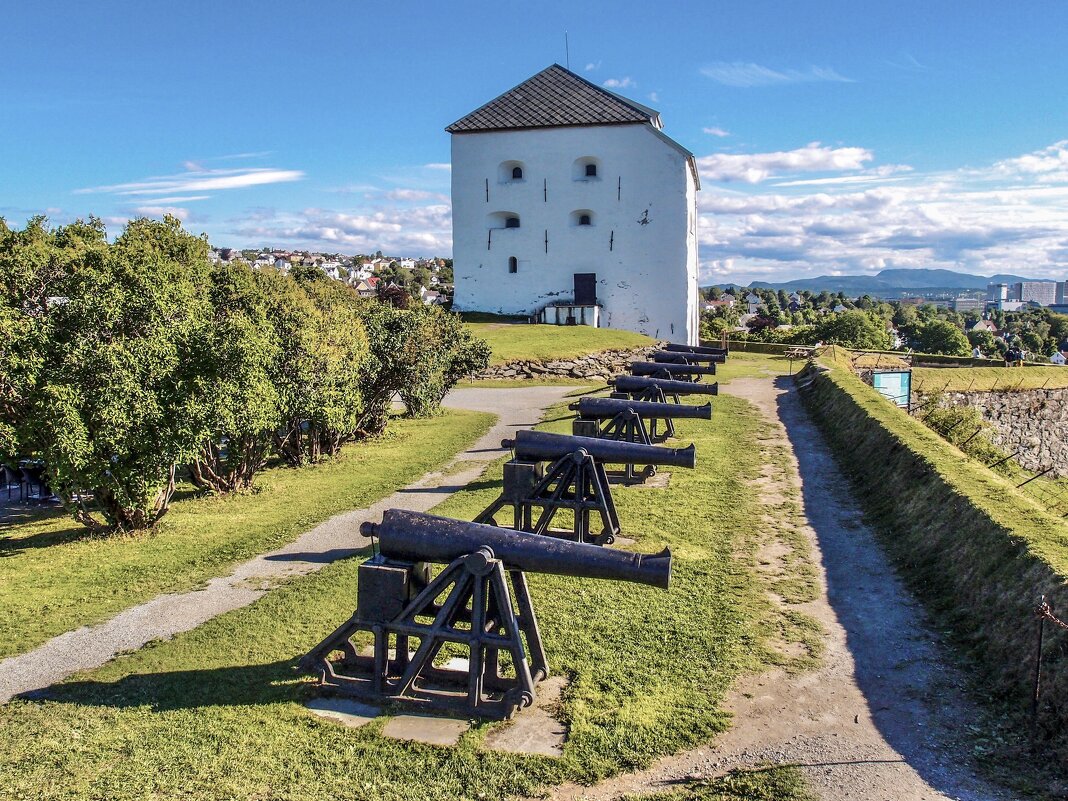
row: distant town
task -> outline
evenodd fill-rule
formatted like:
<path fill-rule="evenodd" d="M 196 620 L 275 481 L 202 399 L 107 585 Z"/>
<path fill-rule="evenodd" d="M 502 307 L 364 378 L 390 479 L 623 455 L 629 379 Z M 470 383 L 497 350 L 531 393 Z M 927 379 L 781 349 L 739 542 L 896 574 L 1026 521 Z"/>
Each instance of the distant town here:
<path fill-rule="evenodd" d="M 211 247 L 208 258 L 214 263 L 242 261 L 257 269 L 272 268 L 287 274 L 296 267 L 311 267 L 319 269 L 328 277 L 351 285 L 362 297 L 376 297 L 387 291 L 403 290 L 426 305 L 445 305 L 450 304 L 454 293 L 452 259 L 442 258 L 421 259 L 386 256 L 379 251 L 371 255 L 360 254 L 348 256 L 342 254 L 272 249 L 239 249 L 223 247 Z"/>

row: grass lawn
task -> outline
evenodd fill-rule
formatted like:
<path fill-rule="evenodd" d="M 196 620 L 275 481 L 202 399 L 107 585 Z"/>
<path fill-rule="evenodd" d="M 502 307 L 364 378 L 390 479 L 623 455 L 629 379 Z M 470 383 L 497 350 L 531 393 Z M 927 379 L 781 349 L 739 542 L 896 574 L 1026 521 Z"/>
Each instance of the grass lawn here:
<path fill-rule="evenodd" d="M 698 444 L 698 470 L 674 469 L 667 489 L 623 488 L 614 492 L 625 534 L 638 540 L 632 549 L 654 552 L 669 544 L 675 557 L 670 591 L 625 583 L 530 575 L 530 585 L 553 673 L 570 677 L 559 711 L 571 730 L 562 759 L 481 751 L 480 742 L 493 724 L 474 727 L 454 749 L 399 742 L 380 736 L 384 718 L 356 731 L 311 717 L 301 703 L 315 693 L 313 683 L 293 672 L 297 659 L 353 612 L 359 558 L 340 561 L 313 575 L 291 580 L 248 607 L 222 615 L 196 629 L 121 658 L 50 690 L 47 699 L 15 702 L 0 708 L 0 797 L 46 799 L 348 799 L 495 799 L 536 792 L 567 780 L 590 782 L 708 740 L 729 723 L 719 704 L 735 676 L 768 657 L 763 638 L 776 629 L 773 609 L 755 575 L 750 534 L 762 511 L 757 492 L 748 482 L 761 474 L 760 440 L 769 430 L 753 407 L 734 397 L 717 398 L 714 422 L 681 420 L 680 440 Z M 440 513 L 469 518 L 499 492 L 500 464 L 438 508 Z M 548 429 L 566 430 L 562 404 L 548 413 Z M 780 797 L 752 795 L 695 796 L 701 798 Z"/>
<path fill-rule="evenodd" d="M 620 329 L 574 326 L 536 325 L 503 321 L 489 322 L 467 322 L 467 326 L 473 333 L 490 343 L 492 350 L 491 364 L 501 364 L 512 361 L 523 360 L 548 361 L 578 357 L 607 350 L 636 348 L 653 345 L 656 341 L 644 335 Z"/>
<path fill-rule="evenodd" d="M 1013 368 L 1001 367 L 913 368 L 913 390 L 920 392 L 963 391 L 1009 391 L 1039 389 L 1055 389 L 1068 387 L 1068 368 L 1058 366 Z"/>
<path fill-rule="evenodd" d="M 314 525 L 342 511 L 361 508 L 418 478 L 473 442 L 492 425 L 493 415 L 451 410 L 436 418 L 424 420 L 395 419 L 381 440 L 347 446 L 340 458 L 302 470 L 278 468 L 265 471 L 257 481 L 258 492 L 226 498 L 192 496 L 178 499 L 152 534 L 95 539 L 60 510 L 50 510 L 29 519 L 0 525 L 0 658 L 25 651 L 60 633 L 110 617 L 121 610 L 164 592 L 186 590 L 226 571 L 229 566 L 287 542 Z"/>

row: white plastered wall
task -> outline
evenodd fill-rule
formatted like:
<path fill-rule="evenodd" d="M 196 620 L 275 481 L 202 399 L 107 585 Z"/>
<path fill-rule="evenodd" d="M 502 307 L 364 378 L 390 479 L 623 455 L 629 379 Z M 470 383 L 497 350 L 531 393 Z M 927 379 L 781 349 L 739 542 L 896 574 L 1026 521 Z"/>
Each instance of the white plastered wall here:
<path fill-rule="evenodd" d="M 570 127 L 452 135 L 453 247 L 456 309 L 530 315 L 551 301 L 573 299 L 575 273 L 596 273 L 603 326 L 626 329 L 677 342 L 696 343 L 698 332 L 696 210 L 696 186 L 687 156 L 646 124 Z M 584 178 L 584 159 L 597 162 L 596 179 Z M 511 166 L 522 165 L 523 180 L 511 181 Z M 503 228 L 509 215 L 519 216 L 519 228 Z M 576 225 L 580 213 L 590 213 L 592 226 Z M 518 272 L 509 272 L 509 258 L 518 260 Z"/>

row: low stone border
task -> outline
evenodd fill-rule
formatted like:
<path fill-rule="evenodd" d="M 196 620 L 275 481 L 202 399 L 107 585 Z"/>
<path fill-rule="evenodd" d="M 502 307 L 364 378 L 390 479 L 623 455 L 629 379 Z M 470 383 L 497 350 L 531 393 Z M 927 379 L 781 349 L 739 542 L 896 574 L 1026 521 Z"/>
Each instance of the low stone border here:
<path fill-rule="evenodd" d="M 521 360 L 493 366 L 470 377 L 475 380 L 488 379 L 530 379 L 542 376 L 555 377 L 600 379 L 605 380 L 615 375 L 627 372 L 628 365 L 635 360 L 649 360 L 651 352 L 660 345 L 628 350 L 612 350 L 569 359 L 564 359 L 545 362 L 533 360 Z"/>

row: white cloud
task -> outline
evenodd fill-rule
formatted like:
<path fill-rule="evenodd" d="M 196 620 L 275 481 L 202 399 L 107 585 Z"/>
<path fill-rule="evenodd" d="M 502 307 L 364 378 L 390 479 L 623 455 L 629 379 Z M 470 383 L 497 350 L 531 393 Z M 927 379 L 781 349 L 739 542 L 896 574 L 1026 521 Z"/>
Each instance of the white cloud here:
<path fill-rule="evenodd" d="M 386 200 L 415 202 L 431 200 L 442 202 L 449 202 L 448 196 L 439 193 L 422 190 L 400 188 L 383 192 L 382 197 Z"/>
<path fill-rule="evenodd" d="M 264 168 L 206 170 L 201 168 L 176 175 L 152 177 L 139 182 L 126 183 L 75 190 L 75 194 L 103 193 L 124 196 L 141 196 L 168 195 L 185 192 L 199 192 L 234 189 L 300 180 L 305 176 L 302 171 Z"/>
<path fill-rule="evenodd" d="M 424 165 L 425 169 L 437 170 L 441 170 L 450 171 L 452 168 L 451 163 L 429 163 Z"/>
<path fill-rule="evenodd" d="M 354 253 L 366 253 L 381 249 L 385 252 L 419 256 L 443 255 L 451 252 L 451 208 L 447 203 L 411 207 L 393 207 L 373 206 L 369 208 L 343 211 L 313 208 L 296 213 L 259 214 L 254 220 L 248 217 L 233 221 L 234 225 L 226 234 L 253 244 L 269 242 L 278 246 L 288 246 Z"/>
<path fill-rule="evenodd" d="M 718 137 L 727 137 L 731 135 L 730 132 L 720 127 L 712 126 L 710 127 L 705 127 L 702 129 L 703 133 Z"/>
<path fill-rule="evenodd" d="M 751 87 L 813 82 L 854 82 L 849 78 L 843 76 L 833 69 L 828 67 L 810 66 L 804 69 L 789 69 L 777 70 L 761 65 L 749 62 L 717 62 L 700 69 L 702 75 L 727 86 L 747 88 Z"/>
<path fill-rule="evenodd" d="M 849 157 L 813 156 L 784 160 L 780 153 L 746 155 L 747 162 L 717 162 L 712 165 L 733 175 L 742 170 L 743 184 L 708 184 L 700 194 L 698 230 L 703 280 L 747 282 L 756 279 L 776 281 L 827 274 L 864 274 L 890 267 L 938 267 L 985 275 L 1003 272 L 1064 280 L 1068 275 L 1068 174 L 1060 165 L 1068 143 L 1058 144 L 980 168 L 919 174 L 902 165 L 869 166 L 873 153 L 860 147 Z M 763 184 L 744 182 L 744 168 L 803 171 L 817 164 L 851 174 L 831 177 Z"/>
<path fill-rule="evenodd" d="M 1042 181 L 1055 180 L 1061 181 L 1068 178 L 1068 140 L 1061 140 L 1046 148 L 1018 157 L 997 162 L 993 166 L 993 172 L 999 176 L 1037 178 Z"/>
<path fill-rule="evenodd" d="M 602 61 L 595 62 L 590 62 L 585 65 L 584 71 L 588 72 L 593 71 L 600 69 Z"/>
<path fill-rule="evenodd" d="M 854 147 L 831 148 L 822 146 L 816 141 L 796 150 L 751 154 L 716 154 L 699 158 L 697 162 L 702 178 L 709 181 L 741 181 L 752 184 L 759 183 L 773 176 L 803 172 L 817 172 L 857 170 L 873 158 L 871 151 L 864 148 Z"/>
<path fill-rule="evenodd" d="M 183 222 L 189 219 L 190 215 L 188 209 L 172 206 L 140 206 L 133 209 L 135 215 L 156 218 L 161 218 L 167 215 L 175 217 Z"/>
<path fill-rule="evenodd" d="M 621 79 L 610 78 L 604 81 L 603 85 L 607 88 L 614 89 L 623 89 L 636 86 L 636 83 L 629 77 L 625 77 Z"/>
<path fill-rule="evenodd" d="M 210 199 L 211 195 L 194 195 L 190 196 L 176 196 L 153 198 L 154 202 L 161 205 L 184 203 Z"/>
<path fill-rule="evenodd" d="M 659 96 L 657 92 L 652 92 L 648 94 L 648 99 L 652 102 L 656 103 L 660 100 Z"/>

